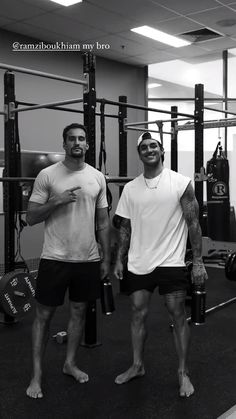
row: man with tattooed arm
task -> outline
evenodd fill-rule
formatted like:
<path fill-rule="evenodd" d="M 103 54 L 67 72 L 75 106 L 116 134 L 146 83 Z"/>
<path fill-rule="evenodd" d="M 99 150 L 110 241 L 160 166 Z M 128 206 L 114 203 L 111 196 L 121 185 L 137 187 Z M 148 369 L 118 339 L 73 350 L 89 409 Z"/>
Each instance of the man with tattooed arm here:
<path fill-rule="evenodd" d="M 164 296 L 165 304 L 174 326 L 173 332 L 175 345 L 178 357 L 178 368 L 179 396 L 188 397 L 194 393 L 194 388 L 190 380 L 187 362 L 190 334 L 185 311 L 185 300 L 188 283 L 185 262 L 186 243 L 188 232 L 192 250 L 193 258 L 192 281 L 196 284 L 203 284 L 207 277 L 201 254 L 202 238 L 198 217 L 198 205 L 190 179 L 163 166 L 164 156 L 164 150 L 162 144 L 151 136 L 150 132 L 146 132 L 139 137 L 137 147 L 140 159 L 144 167 L 143 173 L 125 186 L 116 211 L 116 217 L 120 218 L 119 241 L 117 255 L 114 272 L 117 278 L 123 279 L 125 261 L 128 255 L 127 291 L 130 296 L 132 307 L 131 332 L 133 351 L 133 362 L 130 368 L 115 378 L 116 384 L 123 384 L 135 378 L 145 375 L 143 353 L 147 336 L 146 323 L 150 300 L 154 290 L 158 285 L 160 295 Z"/>

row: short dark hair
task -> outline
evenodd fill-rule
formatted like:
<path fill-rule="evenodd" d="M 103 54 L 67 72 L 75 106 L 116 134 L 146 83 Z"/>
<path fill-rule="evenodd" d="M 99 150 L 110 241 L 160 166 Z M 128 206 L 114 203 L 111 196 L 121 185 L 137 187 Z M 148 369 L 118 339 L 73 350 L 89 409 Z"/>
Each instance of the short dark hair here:
<path fill-rule="evenodd" d="M 73 129 L 78 128 L 84 130 L 86 138 L 86 142 L 87 140 L 87 130 L 85 126 L 81 124 L 77 123 L 73 123 L 69 125 L 64 128 L 63 133 L 63 140 L 65 143 L 67 135 L 67 134 L 70 129 Z"/>

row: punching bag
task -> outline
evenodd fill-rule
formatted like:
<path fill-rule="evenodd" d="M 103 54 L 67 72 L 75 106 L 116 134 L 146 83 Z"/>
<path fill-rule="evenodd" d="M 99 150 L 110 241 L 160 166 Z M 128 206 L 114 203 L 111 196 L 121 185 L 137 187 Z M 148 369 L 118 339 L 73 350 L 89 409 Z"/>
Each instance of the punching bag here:
<path fill-rule="evenodd" d="M 219 142 L 211 159 L 207 162 L 207 166 L 206 170 L 209 177 L 207 184 L 207 223 L 208 235 L 212 240 L 225 241 L 230 241 L 230 210 L 229 187 L 229 163 L 222 150 L 221 143 Z"/>

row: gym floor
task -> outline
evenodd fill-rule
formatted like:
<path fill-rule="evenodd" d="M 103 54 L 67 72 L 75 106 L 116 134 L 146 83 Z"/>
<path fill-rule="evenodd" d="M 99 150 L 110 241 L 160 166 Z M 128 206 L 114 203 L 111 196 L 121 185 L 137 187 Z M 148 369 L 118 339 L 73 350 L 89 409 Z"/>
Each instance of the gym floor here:
<path fill-rule="evenodd" d="M 177 359 L 175 354 L 169 320 L 162 299 L 156 290 L 153 296 L 148 323 L 149 331 L 145 354 L 146 375 L 125 385 L 119 386 L 114 383 L 115 376 L 129 367 L 131 360 L 129 325 L 130 314 L 128 297 L 118 292 L 118 284 L 114 283 L 116 311 L 109 317 L 103 316 L 100 311 L 100 303 L 97 304 L 98 330 L 98 340 L 103 344 L 94 348 L 79 347 L 78 365 L 90 375 L 90 381 L 85 384 L 78 384 L 73 379 L 62 374 L 62 368 L 65 352 L 65 344 L 57 344 L 51 335 L 66 329 L 68 314 L 68 305 L 59 308 L 53 320 L 44 365 L 44 399 L 32 400 L 24 394 L 31 375 L 31 328 L 34 312 L 16 325 L 8 326 L 0 325 L 1 342 L 0 351 L 0 419 L 6 419 L 72 419 L 76 418 L 89 419 L 215 419 L 236 404 L 236 343 L 235 332 L 236 328 L 235 303 L 208 316 L 205 325 L 192 327 L 192 342 L 190 352 L 190 372 L 196 393 L 189 399 L 178 398 L 177 373 Z M 207 308 L 236 296 L 236 283 L 226 280 L 222 269 L 208 267 L 209 279 L 207 285 Z"/>

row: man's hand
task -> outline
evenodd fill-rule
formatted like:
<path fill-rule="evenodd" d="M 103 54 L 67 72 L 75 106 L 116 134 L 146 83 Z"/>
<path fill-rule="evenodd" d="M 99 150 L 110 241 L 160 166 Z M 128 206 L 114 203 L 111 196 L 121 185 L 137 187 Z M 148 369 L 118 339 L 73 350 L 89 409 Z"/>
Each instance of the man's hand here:
<path fill-rule="evenodd" d="M 123 278 L 123 273 L 124 267 L 122 262 L 121 261 L 117 261 L 115 265 L 114 271 L 114 275 L 115 275 L 117 279 L 122 280 Z"/>
<path fill-rule="evenodd" d="M 207 271 L 206 273 L 205 267 L 203 263 L 193 263 L 193 265 L 191 275 L 192 283 L 196 285 L 204 284 L 205 282 L 208 278 Z"/>
<path fill-rule="evenodd" d="M 75 192 L 77 190 L 82 188 L 79 186 L 77 186 L 66 190 L 60 194 L 57 195 L 54 199 L 58 200 L 58 203 L 61 204 L 67 204 L 76 201 L 78 196 Z"/>
<path fill-rule="evenodd" d="M 102 280 L 108 276 L 110 271 L 110 263 L 107 261 L 102 261 L 100 267 L 101 280 Z"/>

